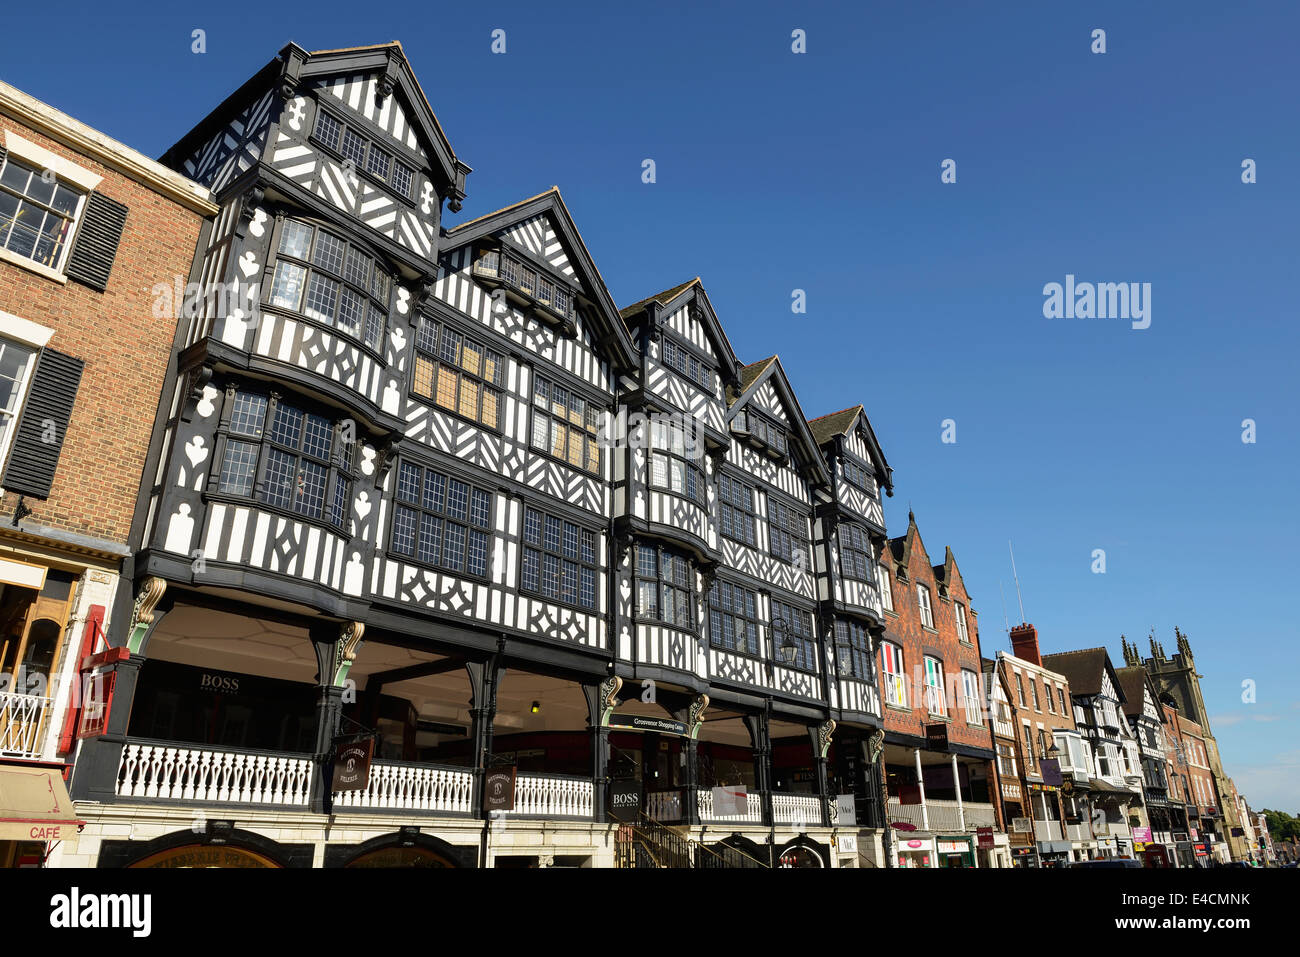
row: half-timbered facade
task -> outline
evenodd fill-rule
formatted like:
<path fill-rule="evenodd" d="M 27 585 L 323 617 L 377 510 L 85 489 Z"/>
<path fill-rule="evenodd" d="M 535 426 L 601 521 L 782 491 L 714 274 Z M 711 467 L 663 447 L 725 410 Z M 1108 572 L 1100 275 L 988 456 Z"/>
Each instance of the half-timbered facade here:
<path fill-rule="evenodd" d="M 665 822 L 702 828 L 690 841 L 697 859 L 753 866 L 857 865 L 857 838 L 831 846 L 835 823 L 879 847 L 879 697 L 874 663 L 882 613 L 870 555 L 884 531 L 878 494 L 891 475 L 861 407 L 814 434 L 777 359 L 741 366 L 698 279 L 619 311 L 556 188 L 447 229 L 441 212 L 460 209 L 469 168 L 455 156 L 398 44 L 311 53 L 290 45 L 164 155 L 164 162 L 210 189 L 219 211 L 200 243 L 145 471 L 135 551 L 136 600 L 114 609 L 108 640 L 125 651 L 110 669 L 114 696 L 101 731 L 82 742 L 71 787 L 88 820 L 80 863 L 132 866 L 204 861 L 285 866 L 605 866 L 621 855 L 607 821 L 633 801 L 642 836 Z M 704 835 L 722 824 L 737 833 L 728 843 Z"/>

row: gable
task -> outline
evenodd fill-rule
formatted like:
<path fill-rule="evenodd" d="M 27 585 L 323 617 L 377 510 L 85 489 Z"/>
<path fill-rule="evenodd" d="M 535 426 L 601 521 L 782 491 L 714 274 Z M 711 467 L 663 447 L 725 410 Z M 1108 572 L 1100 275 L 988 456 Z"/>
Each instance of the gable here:
<path fill-rule="evenodd" d="M 581 284 L 562 242 L 549 215 L 539 214 L 503 230 L 497 235 L 522 248 L 548 263 L 553 270 Z M 583 286 L 584 294 L 590 296 L 590 291 Z"/>
<path fill-rule="evenodd" d="M 316 94 L 332 97 L 335 104 L 345 106 L 352 112 L 361 116 L 386 134 L 391 142 L 417 154 L 427 166 L 428 154 L 416 136 L 416 131 L 396 95 L 380 97 L 379 92 L 382 73 L 372 73 L 318 78 L 309 85 Z"/>
<path fill-rule="evenodd" d="M 274 91 L 269 89 L 238 113 L 224 126 L 179 162 L 179 170 L 190 178 L 208 187 L 216 193 L 260 160 L 272 119 Z"/>

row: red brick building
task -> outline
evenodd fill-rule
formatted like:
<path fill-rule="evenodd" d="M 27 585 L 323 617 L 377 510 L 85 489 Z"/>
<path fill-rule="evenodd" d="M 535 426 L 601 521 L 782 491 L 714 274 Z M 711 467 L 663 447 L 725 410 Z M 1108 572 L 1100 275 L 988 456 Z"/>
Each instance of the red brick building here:
<path fill-rule="evenodd" d="M 177 292 L 190 280 L 196 246 L 214 207 L 204 188 L 6 84 L 0 83 L 0 512 L 0 774 L 6 775 L 7 804 L 22 804 L 22 794 L 55 788 L 64 822 L 72 815 L 60 782 L 82 702 L 78 672 L 116 606 L 124 618 L 131 613 L 130 560 L 134 519 L 177 324 Z M 27 807 L 0 807 L 0 867 L 41 862 L 49 845 L 76 846 L 75 825 L 29 826 Z"/>
<path fill-rule="evenodd" d="M 900 866 L 988 866 L 989 854 L 978 854 L 977 827 L 996 827 L 992 734 L 986 720 L 977 621 L 951 549 L 946 549 L 942 564 L 932 564 L 910 512 L 907 534 L 889 541 L 880 556 L 881 591 L 885 601 L 886 628 L 881 647 L 881 671 L 885 740 L 884 759 L 890 822 L 916 828 L 911 832 L 894 827 L 897 858 Z"/>

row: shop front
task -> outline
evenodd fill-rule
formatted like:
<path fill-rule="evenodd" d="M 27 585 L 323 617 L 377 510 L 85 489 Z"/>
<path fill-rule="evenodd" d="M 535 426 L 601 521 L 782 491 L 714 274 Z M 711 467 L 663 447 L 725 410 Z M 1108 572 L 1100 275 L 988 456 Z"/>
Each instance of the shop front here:
<path fill-rule="evenodd" d="M 935 866 L 950 868 L 972 868 L 976 866 L 973 839 L 968 836 L 956 835 L 958 836 L 936 836 L 936 845 Z"/>
<path fill-rule="evenodd" d="M 79 823 L 63 781 L 61 766 L 32 763 L 0 763 L 0 868 L 44 867 L 47 845 L 60 843 L 76 846 Z"/>
<path fill-rule="evenodd" d="M 913 838 L 905 834 L 900 836 L 898 843 L 898 854 L 899 868 L 928 868 L 936 866 L 934 862 L 935 852 L 935 841 L 931 838 Z"/>
<path fill-rule="evenodd" d="M 1073 848 L 1072 841 L 1045 841 L 1037 843 L 1037 848 L 1041 867 L 1060 867 L 1070 862 Z"/>

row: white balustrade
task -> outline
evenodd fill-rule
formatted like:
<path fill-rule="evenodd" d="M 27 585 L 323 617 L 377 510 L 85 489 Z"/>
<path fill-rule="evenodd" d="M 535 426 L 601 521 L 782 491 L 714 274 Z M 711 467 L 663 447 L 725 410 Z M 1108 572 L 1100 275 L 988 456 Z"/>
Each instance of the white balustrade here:
<path fill-rule="evenodd" d="M 591 818 L 594 812 L 594 791 L 592 779 L 542 775 L 519 775 L 516 779 L 513 815 L 522 815 Z"/>
<path fill-rule="evenodd" d="M 737 823 L 749 823 L 762 824 L 762 810 L 761 795 L 749 791 L 746 796 L 746 811 L 742 814 L 723 814 L 715 813 L 712 790 L 708 788 L 702 788 L 697 791 L 697 804 L 700 820 L 706 822 Z"/>
<path fill-rule="evenodd" d="M 924 805 L 930 832 L 962 833 L 962 815 L 955 800 L 927 799 Z M 895 797 L 889 797 L 887 804 L 889 822 L 911 823 L 916 829 L 925 829 L 925 823 L 921 804 L 903 804 Z M 973 831 L 978 827 L 995 825 L 995 811 L 992 804 L 963 801 L 961 809 L 964 813 L 965 831 Z"/>
<path fill-rule="evenodd" d="M 313 761 L 309 758 L 278 754 L 215 750 L 195 747 L 128 742 L 123 748 L 115 791 L 119 796 L 149 799 L 306 806 L 309 800 Z"/>
<path fill-rule="evenodd" d="M 652 792 L 646 793 L 646 814 L 658 821 L 668 823 L 683 821 L 682 791 L 678 790 Z"/>
<path fill-rule="evenodd" d="M 889 822 L 910 823 L 917 829 L 923 829 L 924 823 L 921 804 L 902 804 L 897 797 L 889 797 L 887 803 L 887 810 Z"/>
<path fill-rule="evenodd" d="M 52 699 L 46 697 L 8 692 L 0 692 L 0 757 L 15 758 L 39 758 L 41 744 L 40 735 Z"/>
<path fill-rule="evenodd" d="M 793 824 L 803 827 L 822 827 L 822 799 L 816 795 L 804 794 L 772 793 L 773 821 L 777 824 Z"/>
<path fill-rule="evenodd" d="M 467 814 L 473 810 L 474 776 L 472 771 L 462 768 L 392 763 L 373 763 L 370 769 L 367 789 L 335 792 L 333 805 L 337 808 L 360 808 L 427 811 Z"/>

